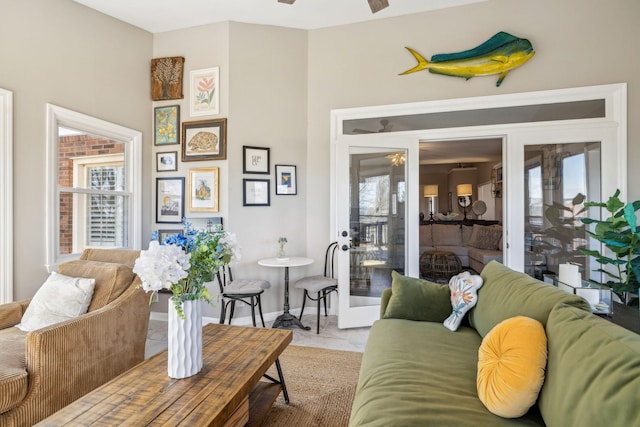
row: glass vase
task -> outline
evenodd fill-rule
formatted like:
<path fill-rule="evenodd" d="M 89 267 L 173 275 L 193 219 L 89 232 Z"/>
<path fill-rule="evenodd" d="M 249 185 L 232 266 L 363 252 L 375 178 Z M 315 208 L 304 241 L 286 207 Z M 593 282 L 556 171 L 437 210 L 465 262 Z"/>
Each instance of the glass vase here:
<path fill-rule="evenodd" d="M 280 247 L 278 252 L 277 255 L 278 258 L 284 258 L 286 257 L 286 253 L 284 247 L 284 243 L 279 243 Z"/>

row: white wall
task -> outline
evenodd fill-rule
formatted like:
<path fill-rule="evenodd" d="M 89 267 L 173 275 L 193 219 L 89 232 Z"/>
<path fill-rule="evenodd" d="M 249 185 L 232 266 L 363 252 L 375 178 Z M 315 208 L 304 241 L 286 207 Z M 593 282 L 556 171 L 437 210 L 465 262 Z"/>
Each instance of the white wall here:
<path fill-rule="evenodd" d="M 189 168 L 200 167 L 220 167 L 220 213 L 214 215 L 223 217 L 225 229 L 235 234 L 242 249 L 242 259 L 234 269 L 234 278 L 260 277 L 269 280 L 273 287 L 263 295 L 263 308 L 265 312 L 277 312 L 283 308 L 283 270 L 257 266 L 258 259 L 276 256 L 278 236 L 287 236 L 286 251 L 292 255 L 302 255 L 306 247 L 306 116 L 307 44 L 305 31 L 232 22 L 207 25 L 154 35 L 154 57 L 185 56 L 185 100 L 180 101 L 182 121 L 227 117 L 228 122 L 227 137 L 227 161 L 179 162 L 179 170 L 174 173 L 161 173 L 156 176 L 186 176 Z M 221 110 L 219 115 L 214 116 L 190 118 L 188 103 L 188 76 L 190 70 L 220 66 L 221 83 L 220 92 Z M 270 207 L 243 207 L 243 178 L 271 179 Z M 243 145 L 265 147 L 270 148 L 270 175 L 243 174 Z M 296 165 L 298 194 L 294 196 L 275 195 L 274 168 L 276 164 Z M 211 317 L 219 316 L 219 302 L 212 307 L 205 306 L 203 315 Z M 166 311 L 166 296 L 152 307 L 152 311 Z M 291 281 L 305 273 L 305 268 L 291 269 Z M 299 306 L 302 296 L 292 289 L 291 302 Z M 237 316 L 249 315 L 249 310 L 244 307 L 237 307 Z M 188 217 L 205 217 L 213 215 L 186 212 Z M 154 152 L 168 150 L 172 146 L 154 147 Z M 215 295 L 218 291 L 216 282 L 209 290 Z M 153 105 L 171 105 L 177 102 L 164 101 Z M 173 228 L 159 223 L 156 228 Z"/>
<path fill-rule="evenodd" d="M 3 15 L 0 27 L 0 56 L 1 60 L 0 87 L 14 92 L 14 300 L 31 297 L 46 278 L 45 257 L 46 123 L 45 109 L 47 102 L 143 132 L 143 158 L 148 159 L 151 153 L 149 139 L 151 129 L 149 67 L 152 51 L 152 39 L 151 34 L 94 11 L 69 0 L 32 0 L 26 1 L 0 0 L 0 9 Z M 150 218 L 151 195 L 147 191 L 143 196 L 143 218 Z M 143 166 L 143 189 L 150 186 L 150 162 Z M 145 230 L 150 230 L 147 222 Z"/>
<path fill-rule="evenodd" d="M 493 0 L 467 6 L 346 26 L 316 30 L 309 33 L 309 65 L 308 192 L 317 196 L 308 200 L 307 242 L 309 254 L 329 238 L 329 181 L 326 175 L 330 162 L 329 113 L 331 109 L 502 94 L 613 83 L 628 82 L 628 171 L 628 199 L 640 199 L 640 187 L 631 183 L 640 181 L 640 170 L 633 164 L 640 156 L 640 122 L 634 119 L 640 112 L 640 57 L 634 53 L 638 36 L 637 21 L 640 16 L 640 3 L 636 0 L 615 0 L 604 2 L 597 0 Z M 467 80 L 423 72 L 402 76 L 397 75 L 417 63 L 404 47 L 412 47 L 428 58 L 435 54 L 462 51 L 479 45 L 498 31 L 506 31 L 516 36 L 530 39 L 537 54 L 522 67 L 511 72 L 498 88 L 495 84 L 498 76 L 480 77 Z"/>

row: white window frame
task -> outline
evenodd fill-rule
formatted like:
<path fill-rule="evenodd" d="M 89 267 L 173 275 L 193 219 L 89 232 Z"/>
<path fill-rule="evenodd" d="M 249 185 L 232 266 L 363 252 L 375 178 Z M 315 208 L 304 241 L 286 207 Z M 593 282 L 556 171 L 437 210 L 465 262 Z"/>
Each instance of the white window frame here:
<path fill-rule="evenodd" d="M 73 184 L 74 188 L 86 188 L 87 181 L 86 170 L 91 167 L 100 166 L 115 166 L 124 165 L 124 160 L 125 154 L 115 154 L 91 156 L 86 156 L 71 158 L 73 165 Z M 73 229 L 73 244 L 74 252 L 76 252 L 76 248 L 83 246 L 87 233 L 86 221 L 88 216 L 86 203 L 78 207 L 74 198 L 73 209 L 74 214 Z M 97 193 L 88 193 L 88 195 Z"/>
<path fill-rule="evenodd" d="M 12 125 L 13 121 L 12 98 L 12 92 L 4 89 L 0 89 L 0 214 L 0 255 L 0 304 L 8 303 L 13 301 L 13 148 L 13 132 Z"/>
<path fill-rule="evenodd" d="M 129 222 L 129 241 L 128 248 L 135 249 L 141 249 L 141 217 L 142 195 L 141 191 L 142 149 L 142 132 L 131 129 L 51 104 L 47 104 L 47 194 L 46 245 L 47 249 L 46 266 L 49 271 L 54 270 L 55 266 L 68 260 L 77 259 L 80 254 L 76 253 L 65 255 L 59 255 L 59 196 L 60 192 L 58 184 L 58 134 L 59 126 L 101 136 L 110 139 L 125 143 L 125 191 L 122 193 L 130 196 Z"/>

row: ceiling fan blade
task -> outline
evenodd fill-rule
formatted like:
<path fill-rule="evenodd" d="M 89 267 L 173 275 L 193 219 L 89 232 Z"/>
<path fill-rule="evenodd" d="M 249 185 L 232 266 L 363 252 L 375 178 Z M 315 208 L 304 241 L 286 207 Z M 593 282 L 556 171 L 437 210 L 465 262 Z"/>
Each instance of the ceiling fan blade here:
<path fill-rule="evenodd" d="M 369 5 L 373 14 L 389 6 L 388 0 L 368 0 Z"/>
<path fill-rule="evenodd" d="M 291 4 L 292 4 L 296 1 L 294 0 L 278 0 L 278 2 L 282 3 Z"/>
<path fill-rule="evenodd" d="M 377 133 L 376 131 L 366 130 L 367 129 L 354 128 L 352 131 L 353 134 L 364 134 Z"/>

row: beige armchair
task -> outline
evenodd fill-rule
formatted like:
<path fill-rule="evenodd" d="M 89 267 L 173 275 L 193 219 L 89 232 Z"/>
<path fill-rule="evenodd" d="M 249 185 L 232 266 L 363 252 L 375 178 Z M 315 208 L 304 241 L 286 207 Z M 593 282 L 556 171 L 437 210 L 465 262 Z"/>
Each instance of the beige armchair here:
<path fill-rule="evenodd" d="M 29 300 L 0 305 L 0 426 L 30 426 L 53 413 L 135 365 L 143 360 L 150 312 L 148 295 L 138 287 L 139 279 L 132 271 L 133 264 L 140 252 L 131 250 L 85 250 L 80 259 L 59 265 L 58 273 L 75 277 L 96 278 L 94 293 L 87 313 L 76 318 L 30 332 L 24 332 L 14 326 L 19 323 L 28 305 Z"/>

